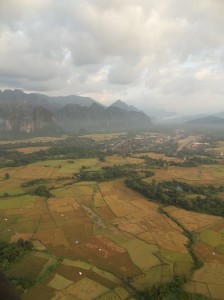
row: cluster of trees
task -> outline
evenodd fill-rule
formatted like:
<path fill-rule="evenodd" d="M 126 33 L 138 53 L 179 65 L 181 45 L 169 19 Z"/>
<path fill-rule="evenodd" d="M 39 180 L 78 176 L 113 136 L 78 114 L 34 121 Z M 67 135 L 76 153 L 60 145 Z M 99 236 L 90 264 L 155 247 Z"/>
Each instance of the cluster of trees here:
<path fill-rule="evenodd" d="M 148 171 L 145 171 L 145 178 L 154 176 L 156 174 L 152 171 L 150 170 L 146 170 Z"/>
<path fill-rule="evenodd" d="M 184 162 L 174 162 L 174 161 L 169 164 L 173 166 L 188 167 L 195 167 L 201 164 L 216 164 L 217 162 L 218 161 L 209 157 L 203 157 L 195 156 L 191 157 L 187 156 L 188 157 L 184 156 L 185 160 Z"/>
<path fill-rule="evenodd" d="M 130 177 L 126 179 L 126 185 L 131 188 L 139 192 L 148 198 L 164 205 L 171 205 L 185 209 L 219 216 L 224 216 L 224 201 L 210 194 L 203 200 L 199 195 L 195 198 L 191 199 L 187 199 L 184 194 L 184 193 L 172 188 L 167 190 L 167 186 L 164 187 L 163 183 L 156 183 L 154 182 L 150 184 L 145 183 L 140 177 L 135 175 Z"/>
<path fill-rule="evenodd" d="M 213 159 L 213 156 L 209 152 L 204 149 L 206 147 L 204 146 L 205 147 L 201 147 L 193 149 L 192 149 L 185 147 L 181 150 L 176 153 L 176 156 L 179 158 L 188 158 L 188 159 L 193 157 L 196 158 L 199 163 L 209 164 L 212 163 Z M 194 156 L 197 155 L 199 156 Z"/>
<path fill-rule="evenodd" d="M 26 154 L 20 153 L 16 151 L 12 151 L 0 150 L 0 155 L 1 159 L 0 163 L 0 167 L 15 167 L 25 165 L 39 161 L 42 161 L 52 159 L 72 159 L 85 158 L 98 157 L 101 155 L 101 151 L 96 147 L 91 147 L 68 146 L 55 146 L 47 150 L 41 150 L 37 152 Z"/>
<path fill-rule="evenodd" d="M 44 185 L 41 185 L 39 186 L 32 191 L 33 196 L 34 195 L 37 195 L 42 197 L 51 198 L 49 197 L 53 197 L 55 196 L 51 193 L 49 188 Z"/>
<path fill-rule="evenodd" d="M 57 141 L 51 144 L 51 148 L 45 150 L 41 150 L 37 152 L 29 153 L 25 154 L 14 150 L 8 151 L 6 145 L 0 147 L 0 156 L 1 158 L 0 163 L 0 167 L 15 167 L 32 163 L 42 160 L 42 161 L 50 159 L 70 159 L 85 158 L 98 157 L 102 159 L 105 154 L 102 149 L 103 146 L 91 139 L 82 138 L 76 137 L 72 137 L 65 140 Z"/>
<path fill-rule="evenodd" d="M 7 180 L 11 177 L 10 176 L 9 173 L 5 173 L 4 177 L 6 181 Z"/>
<path fill-rule="evenodd" d="M 152 158 L 146 155 L 142 156 L 139 157 L 143 159 L 144 159 L 146 164 L 147 164 L 147 166 L 153 167 L 157 167 L 161 168 L 169 164 L 168 163 L 167 161 L 162 159 L 163 158 L 158 159 Z"/>
<path fill-rule="evenodd" d="M 14 243 L 8 243 L 4 241 L 0 241 L 0 264 L 1 268 L 3 271 L 7 269 L 7 268 L 26 253 L 32 250 L 33 246 L 31 242 L 29 241 L 25 241 L 22 239 L 18 239 L 18 241 Z"/>
<path fill-rule="evenodd" d="M 198 294 L 191 294 L 185 291 L 184 290 L 184 285 L 186 282 L 183 278 L 177 277 L 176 276 L 172 282 L 171 282 L 153 286 L 152 288 L 138 293 L 139 299 L 150 300 L 202 300 L 208 300 L 208 298 L 202 295 Z"/>
<path fill-rule="evenodd" d="M 187 159 L 183 162 L 178 162 L 172 161 L 170 162 L 170 166 L 186 167 L 197 167 L 199 164 L 197 162 L 190 160 Z"/>
<path fill-rule="evenodd" d="M 112 167 L 103 167 L 102 170 L 96 171 L 89 171 L 84 167 L 81 168 L 79 173 L 75 175 L 77 176 L 77 178 L 81 181 L 95 181 L 102 182 L 100 181 L 114 180 L 112 179 L 123 177 L 128 175 L 129 171 L 123 167 L 119 166 L 114 166 Z"/>
<path fill-rule="evenodd" d="M 177 190 L 182 191 L 188 193 L 203 195 L 213 195 L 217 192 L 224 192 L 224 187 L 223 185 L 219 186 L 216 187 L 212 185 L 204 186 L 195 185 L 191 185 L 185 182 L 181 182 L 176 180 L 171 180 L 173 181 L 164 181 L 159 184 L 164 188 Z"/>
<path fill-rule="evenodd" d="M 166 154 L 164 155 L 170 156 L 174 156 L 177 151 L 178 147 L 178 143 L 172 140 L 171 141 L 167 141 L 164 143 L 157 145 L 159 144 L 153 145 L 155 146 L 150 147 L 150 151 L 157 153 Z"/>
<path fill-rule="evenodd" d="M 48 180 L 49 179 L 40 178 L 39 179 L 35 179 L 26 181 L 21 184 L 21 187 L 30 187 L 32 186 L 45 184 Z"/>
<path fill-rule="evenodd" d="M 169 166 L 188 167 L 195 167 L 201 164 L 212 164 L 216 163 L 216 160 L 210 158 L 192 157 L 185 157 L 185 161 L 181 162 L 169 161 L 169 162 L 161 158 L 159 159 L 152 158 L 148 156 L 140 156 L 140 158 L 144 159 L 147 165 L 151 167 L 156 167 L 161 168 Z"/>

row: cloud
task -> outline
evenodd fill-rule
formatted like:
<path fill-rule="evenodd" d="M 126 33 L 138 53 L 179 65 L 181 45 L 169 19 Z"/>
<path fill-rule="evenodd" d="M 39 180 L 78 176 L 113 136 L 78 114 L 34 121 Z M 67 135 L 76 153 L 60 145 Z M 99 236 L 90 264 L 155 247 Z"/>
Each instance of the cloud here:
<path fill-rule="evenodd" d="M 119 1 L 115 0 L 78 0 L 74 1 L 68 0 L 0 0 L 0 87 L 19 87 L 29 91 L 43 91 L 50 94 L 81 94 L 91 96 L 97 96 L 99 101 L 107 103 L 117 98 L 123 97 L 128 101 L 133 101 L 134 96 L 139 105 L 148 105 L 147 101 L 168 108 L 190 111 L 196 101 L 202 106 L 205 102 L 207 107 L 224 107 L 222 98 L 224 74 L 224 20 L 223 16 L 224 4 L 223 0 L 206 0 L 202 1 L 184 0 L 128 0 Z"/>

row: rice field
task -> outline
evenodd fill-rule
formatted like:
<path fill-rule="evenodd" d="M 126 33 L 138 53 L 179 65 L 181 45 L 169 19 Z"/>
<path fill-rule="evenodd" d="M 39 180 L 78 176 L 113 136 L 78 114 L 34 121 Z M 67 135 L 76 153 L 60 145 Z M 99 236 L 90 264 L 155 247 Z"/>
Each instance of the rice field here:
<path fill-rule="evenodd" d="M 210 298 L 211 299 L 218 299 L 222 300 L 223 299 L 224 291 L 224 279 L 223 264 L 217 263 L 219 262 L 214 261 L 214 262 L 205 263 L 203 267 L 195 272 L 192 278 L 186 286 L 186 290 L 196 293 L 200 293 Z"/>
<path fill-rule="evenodd" d="M 28 154 L 40 151 L 44 151 L 49 149 L 49 147 L 47 146 L 41 146 L 37 147 L 27 147 L 14 149 L 17 151 L 24 154 Z"/>
<path fill-rule="evenodd" d="M 149 284 L 147 278 L 155 268 L 163 268 L 158 278 L 165 278 L 163 265 L 165 261 L 172 269 L 175 261 L 169 261 L 160 254 L 162 248 L 173 251 L 175 245 L 176 249 L 187 256 L 186 239 L 177 227 L 158 213 L 158 206 L 145 200 L 136 193 L 126 188 L 122 180 L 117 180 L 99 184 L 95 182 L 73 183 L 63 188 L 53 189 L 54 197 L 47 200 L 40 197 L 25 195 L 0 199 L 0 211 L 2 215 L 0 223 L 0 237 L 8 241 L 15 241 L 20 238 L 30 239 L 34 242 L 35 248 L 41 251 L 47 250 L 52 257 L 63 257 L 69 259 L 80 259 L 83 263 L 79 265 L 70 265 L 71 268 L 86 269 L 85 264 L 91 262 L 91 273 L 95 268 L 97 275 L 92 273 L 86 277 L 80 277 L 76 283 L 70 276 L 65 276 L 66 266 L 61 267 L 61 272 L 53 272 L 45 283 L 45 290 L 42 297 L 53 297 L 57 295 L 79 294 L 79 299 L 90 299 L 93 294 L 99 299 L 110 293 L 120 299 L 129 294 L 124 287 L 117 289 L 120 285 L 120 281 L 115 278 L 130 277 L 136 286 L 143 290 Z M 18 168 L 13 176 L 20 176 L 20 180 L 24 181 L 31 177 L 32 164 L 24 168 Z M 56 161 L 49 161 L 47 167 L 42 164 L 35 164 L 35 173 L 40 168 L 46 168 L 45 177 L 56 165 Z M 22 260 L 11 272 L 17 274 L 24 264 Z M 37 286 L 24 295 L 24 299 L 31 299 L 32 291 L 37 291 Z M 156 237 L 160 237 L 166 227 L 166 232 L 162 244 Z M 175 263 L 180 269 L 184 262 L 185 256 L 182 262 L 179 258 Z M 40 269 L 36 269 L 35 274 L 43 272 L 44 267 L 40 262 Z M 44 261 L 44 258 L 35 256 L 35 260 Z M 117 280 L 111 285 L 111 276 Z M 170 245 L 168 240 L 175 240 L 174 244 Z M 26 257 L 28 262 L 33 258 Z M 88 288 L 83 292 L 83 286 Z M 96 164 L 96 160 L 89 163 Z M 37 173 L 32 178 L 37 178 Z"/>
<path fill-rule="evenodd" d="M 51 160 L 38 162 L 23 167 L 0 169 L 0 239 L 15 242 L 20 238 L 32 240 L 35 250 L 18 262 L 8 270 L 11 277 L 35 278 L 39 280 L 37 284 L 26 292 L 22 297 L 27 300 L 44 299 L 101 299 L 133 299 L 134 295 L 125 284 L 127 277 L 133 287 L 142 290 L 156 284 L 170 281 L 175 276 L 182 276 L 190 278 L 186 286 L 187 290 L 201 293 L 215 299 L 219 299 L 222 292 L 224 259 L 224 218 L 187 211 L 173 207 L 166 207 L 165 210 L 172 219 L 160 212 L 158 205 L 126 187 L 123 179 L 99 183 L 95 182 L 77 182 L 70 180 L 58 182 L 57 177 L 62 176 L 71 176 L 79 171 L 84 164 L 89 170 L 97 170 L 107 165 L 142 164 L 143 160 L 137 157 L 107 156 L 104 162 L 100 162 L 98 158 L 70 160 Z M 174 179 L 195 184 L 223 184 L 224 172 L 222 165 L 203 165 L 195 168 L 186 168 L 170 167 L 166 170 L 158 169 L 153 176 L 145 181 L 158 180 L 169 180 Z M 39 178 L 48 179 L 47 186 L 53 186 L 52 193 L 54 197 L 48 199 L 28 194 L 31 189 L 20 187 L 23 182 Z M 205 262 L 204 269 L 197 270 L 190 279 L 193 262 L 187 247 L 188 239 L 181 228 L 175 220 L 195 235 L 194 252 Z M 215 272 L 220 275 L 220 280 L 216 285 L 211 279 Z M 9 173 L 10 177 L 7 181 L 3 178 L 5 173 Z M 23 266 L 33 265 L 29 270 Z"/>
<path fill-rule="evenodd" d="M 209 298 L 222 300 L 224 293 L 224 228 L 224 219 L 221 217 L 212 216 L 204 214 L 182 210 L 172 207 L 168 207 L 166 210 L 172 217 L 182 224 L 185 228 L 193 233 L 195 237 L 194 251 L 199 258 L 204 262 L 204 266 L 198 270 L 196 270 L 185 286 L 186 290 L 192 293 L 201 293 Z"/>
<path fill-rule="evenodd" d="M 224 173 L 224 169 L 222 164 L 218 164 L 220 165 L 203 165 L 196 167 L 182 167 L 170 166 L 166 169 L 160 169 L 156 170 L 156 174 L 152 177 L 145 180 L 147 182 L 151 182 L 152 178 L 156 180 L 157 181 L 166 180 L 173 180 L 173 179 L 191 184 L 196 185 L 215 185 L 213 186 L 222 185 L 223 183 Z"/>
<path fill-rule="evenodd" d="M 99 142 L 100 141 L 110 140 L 123 136 L 127 134 L 126 132 L 119 132 L 117 133 L 108 133 L 96 134 L 92 134 L 82 135 L 82 137 L 89 138 L 93 139 L 94 140 Z"/>
<path fill-rule="evenodd" d="M 175 162 L 180 162 L 180 163 L 184 161 L 184 160 L 179 158 L 166 156 L 165 154 L 156 153 L 152 152 L 143 152 L 145 153 L 134 154 L 133 156 L 138 158 L 139 157 L 143 156 L 147 156 L 154 159 L 160 159 L 164 160 L 168 162 L 174 161 Z"/>
<path fill-rule="evenodd" d="M 21 185 L 23 181 L 20 178 L 16 179 L 12 177 L 14 177 L 12 173 L 10 171 L 10 179 L 4 180 L 5 179 L 0 180 L 0 196 L 9 195 L 17 195 L 22 194 L 24 193 L 24 189 L 21 186 Z M 0 174 L 0 179 L 1 177 L 1 172 Z M 6 173 L 8 173 L 7 171 Z"/>
<path fill-rule="evenodd" d="M 65 135 L 63 135 L 59 137 L 36 137 L 23 139 L 17 140 L 2 140 L 0 141 L 0 145 L 9 144 L 15 144 L 24 143 L 31 142 L 29 143 L 48 142 L 52 142 L 60 140 L 64 140 L 69 136 Z"/>

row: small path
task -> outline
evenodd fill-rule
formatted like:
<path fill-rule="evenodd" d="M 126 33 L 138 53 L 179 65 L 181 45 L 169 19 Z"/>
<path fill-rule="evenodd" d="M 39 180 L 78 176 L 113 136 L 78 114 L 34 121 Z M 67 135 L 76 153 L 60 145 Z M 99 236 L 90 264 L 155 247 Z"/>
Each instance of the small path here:
<path fill-rule="evenodd" d="M 87 214 L 92 221 L 99 226 L 103 228 L 107 228 L 106 227 L 101 218 L 91 209 L 85 205 L 82 205 L 82 206 L 87 213 Z"/>

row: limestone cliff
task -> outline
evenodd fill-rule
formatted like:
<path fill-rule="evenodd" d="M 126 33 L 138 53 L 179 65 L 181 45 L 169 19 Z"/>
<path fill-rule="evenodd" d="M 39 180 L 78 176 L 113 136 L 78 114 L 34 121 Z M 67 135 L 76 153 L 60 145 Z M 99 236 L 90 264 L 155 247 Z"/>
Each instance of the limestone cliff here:
<path fill-rule="evenodd" d="M 34 107 L 26 105 L 20 105 L 16 107 L 12 107 L 8 109 L 8 115 L 5 120 L 4 129 L 6 132 L 21 133 L 28 133 L 26 134 L 32 133 L 51 132 L 56 131 L 59 129 L 54 120 L 53 115 L 51 112 L 42 107 Z"/>

